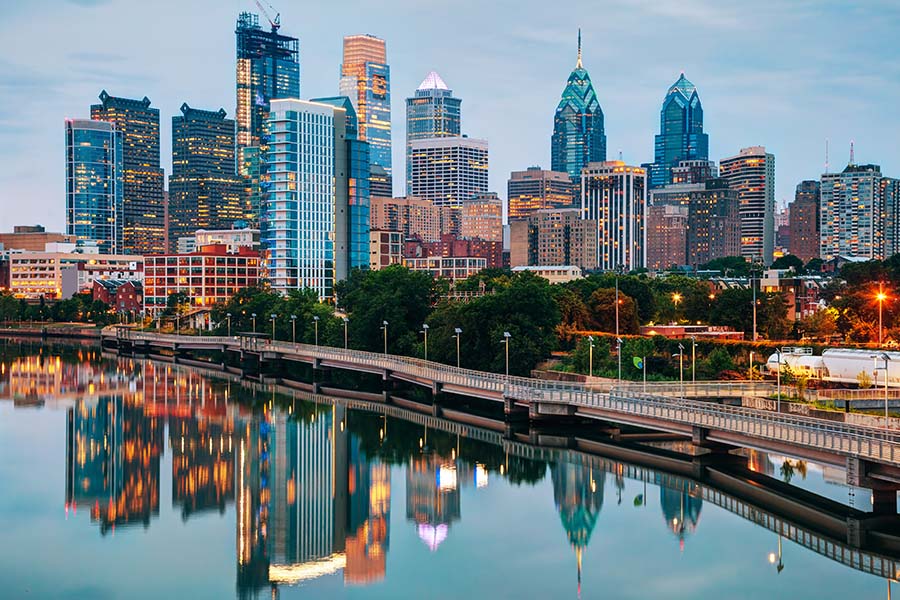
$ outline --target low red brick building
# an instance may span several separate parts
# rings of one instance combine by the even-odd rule
[[[143,310],[143,283],[133,280],[94,280],[92,289],[94,301],[98,300],[108,304],[116,313],[131,312],[139,312]]]

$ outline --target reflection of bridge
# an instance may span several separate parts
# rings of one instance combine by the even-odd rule
[[[848,467],[855,484],[874,481],[879,507],[894,504],[893,496],[900,480],[900,435],[892,431],[758,409],[736,407],[672,396],[671,391],[657,393],[638,391],[631,387],[615,388],[607,393],[596,392],[590,385],[538,380],[457,368],[413,358],[328,347],[219,336],[193,337],[106,329],[103,343],[125,352],[173,352],[176,360],[193,351],[226,351],[241,358],[242,365],[255,360],[258,369],[277,361],[306,362],[317,368],[336,368],[380,374],[385,381],[400,380],[427,387],[436,394],[451,393],[500,402],[507,413],[526,411],[535,420],[565,417],[589,418],[691,436],[699,443],[721,443],[789,454],[816,461]]]

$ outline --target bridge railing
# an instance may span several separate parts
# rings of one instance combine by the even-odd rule
[[[776,386],[768,382],[750,381],[737,381],[693,382],[650,382],[646,383],[634,382],[615,383],[612,389],[619,389],[624,391],[689,398],[694,397],[728,397],[763,396],[774,394],[776,390]],[[783,393],[788,388],[784,386]]]

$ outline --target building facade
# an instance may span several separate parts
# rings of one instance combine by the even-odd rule
[[[827,173],[822,175],[820,181],[820,257],[827,261],[839,257],[881,260],[885,258],[885,209],[880,166],[871,164],[859,165],[851,163],[839,173]]]
[[[379,167],[376,173],[379,177],[383,171],[390,179],[392,175],[391,124],[390,68],[386,60],[386,45],[384,40],[371,35],[352,35],[343,38],[343,60],[341,66],[340,95],[350,98],[358,123],[358,140],[369,143],[370,167]]]
[[[583,218],[597,221],[597,268],[607,271],[630,271],[646,267],[646,212],[647,204],[646,171],[642,167],[630,166],[621,161],[607,161],[596,163],[589,163],[582,172],[581,185],[581,208]]]
[[[193,307],[208,307],[228,301],[239,289],[256,286],[260,280],[261,264],[259,253],[248,248],[241,248],[235,253],[228,253],[224,244],[202,247],[196,253],[155,255],[145,257],[144,274],[144,308],[147,316],[153,317],[165,309],[169,296],[175,293],[183,293],[188,296]]]
[[[409,187],[410,142],[414,140],[444,137],[459,137],[461,133],[461,99],[453,97],[452,91],[435,71],[430,71],[415,92],[413,97],[406,99],[407,185]]]
[[[679,78],[669,89],[663,102],[660,114],[660,132],[655,138],[655,160],[648,170],[650,188],[656,188],[673,183],[672,169],[682,161],[706,161],[708,157],[708,136],[703,130],[703,110],[696,88],[682,73]]]
[[[123,136],[114,123],[91,120],[67,120],[65,124],[66,136],[66,233],[80,243],[95,247],[103,254],[115,254],[124,252],[123,237],[124,223]],[[42,246],[29,248],[33,250],[45,250]]]
[[[452,281],[463,280],[487,268],[487,260],[482,257],[450,256],[429,256],[418,258],[404,258],[402,263],[411,270],[429,272],[434,278],[443,278]]]
[[[402,233],[398,231],[392,231],[372,229],[370,232],[370,256],[369,270],[379,270],[391,265],[402,263],[403,245],[404,237]]]
[[[254,217],[252,225],[256,226],[261,210],[262,195],[267,181],[265,157],[268,139],[267,124],[271,100],[278,98],[300,98],[300,58],[299,39],[279,34],[280,23],[273,23],[269,32],[260,27],[258,16],[244,11],[238,17],[235,30],[236,40],[236,108],[235,112],[237,144],[236,165],[237,172],[246,178],[246,200]]]
[[[581,34],[579,29],[578,40],[578,52],[576,66],[569,77],[554,115],[554,126],[551,142],[551,170],[559,172],[567,172],[573,181],[580,181],[582,169],[589,163],[605,161],[607,157],[604,116],[589,75],[582,63],[581,42]]]
[[[0,245],[5,250],[44,251],[47,244],[60,243],[74,244],[78,241],[75,235],[55,232],[46,232],[44,227],[39,225],[31,226],[13,226],[13,233],[0,233]]]
[[[573,207],[558,209],[546,209],[535,211],[526,218],[510,220],[509,225],[510,266],[514,268],[521,266],[544,266],[565,265],[576,266],[588,271],[596,269],[598,256],[597,244],[598,226],[595,220],[582,218],[581,208]]]
[[[503,242],[503,203],[496,193],[488,192],[463,200],[460,205],[459,212],[459,228],[458,235],[462,238],[476,238],[488,241]]]
[[[573,206],[575,201],[574,184],[568,173],[546,170],[536,167],[529,167],[526,171],[513,171],[508,181],[508,216],[509,220],[524,218],[539,210],[564,208]]]
[[[398,231],[403,235],[404,239],[413,237],[418,238],[425,242],[432,242],[440,239],[443,228],[445,210],[428,200],[413,197],[391,198],[373,197],[371,205],[371,229],[376,230]]]
[[[408,195],[428,200],[439,206],[459,206],[463,200],[488,191],[488,141],[463,137],[420,138],[409,142],[410,161]]]
[[[680,204],[661,204],[649,206],[647,212],[647,269],[659,271],[687,264],[687,247],[689,211],[688,207]]]
[[[740,204],[741,230],[741,255],[751,262],[772,264],[775,238],[775,157],[761,146],[742,148],[737,156],[721,159],[720,164],[720,176],[727,180],[731,188],[737,190]]]
[[[226,252],[233,253],[238,252],[238,248],[248,248],[258,251],[260,247],[260,231],[256,229],[243,228],[239,229],[218,230],[198,230],[194,233],[195,247],[200,247],[212,245],[224,245],[226,248]]]
[[[18,298],[37,300],[42,297],[48,300],[57,300],[66,299],[78,293],[91,291],[95,280],[119,279],[124,280],[143,280],[144,260],[141,256],[60,252],[26,252],[9,254],[9,291]]]
[[[162,252],[165,245],[165,222],[164,173],[160,165],[160,131],[159,110],[151,107],[151,101],[146,97],[140,100],[112,97],[104,89],[99,96],[101,103],[91,106],[91,120],[111,122],[122,135],[123,198],[122,207],[123,231],[122,253],[141,255]]]
[[[181,114],[172,118],[172,173],[169,178],[168,235],[170,250],[174,248],[178,237],[189,235],[198,229],[227,229],[240,221],[253,220],[254,215],[245,201],[243,180],[235,174],[235,120],[227,119],[225,110],[211,111],[192,108],[185,102],[180,108]]]
[[[819,228],[820,224],[819,208],[820,204],[820,182],[815,180],[807,180],[799,183],[796,188],[795,197],[789,208],[788,226],[790,231],[789,238],[789,253],[801,259],[805,263],[819,256],[820,252]]]
[[[900,253],[900,179],[890,178],[882,178],[882,193],[885,209],[885,257],[889,258],[896,254]]]

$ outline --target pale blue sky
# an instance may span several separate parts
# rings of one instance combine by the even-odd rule
[[[553,113],[568,74],[574,65],[577,27],[583,28],[584,58],[606,116],[609,155],[636,164],[652,160],[661,100],[682,69],[697,86],[703,102],[712,158],[717,160],[750,145],[764,145],[776,155],[777,199],[790,199],[799,180],[818,177],[823,170],[825,138],[830,139],[832,168],[846,164],[851,139],[855,140],[857,162],[880,163],[886,175],[900,177],[900,3],[895,1],[761,0],[751,3],[729,0],[593,0],[565,2],[459,0],[427,3],[416,0],[356,1],[276,0],[285,33],[300,37],[303,97],[336,94],[342,35],[368,32],[386,38],[392,74],[395,170],[403,172],[405,99],[433,68],[463,100],[463,131],[490,140],[490,187],[505,197],[508,172],[536,164],[548,167]],[[4,2],[0,24],[0,231],[21,223],[41,223],[54,230],[64,229],[64,118],[86,117],[101,88],[116,96],[149,97],[161,113],[164,169],[170,174],[171,117],[185,101],[196,107],[234,111],[234,21],[240,10],[256,10],[253,0],[20,0]]]

